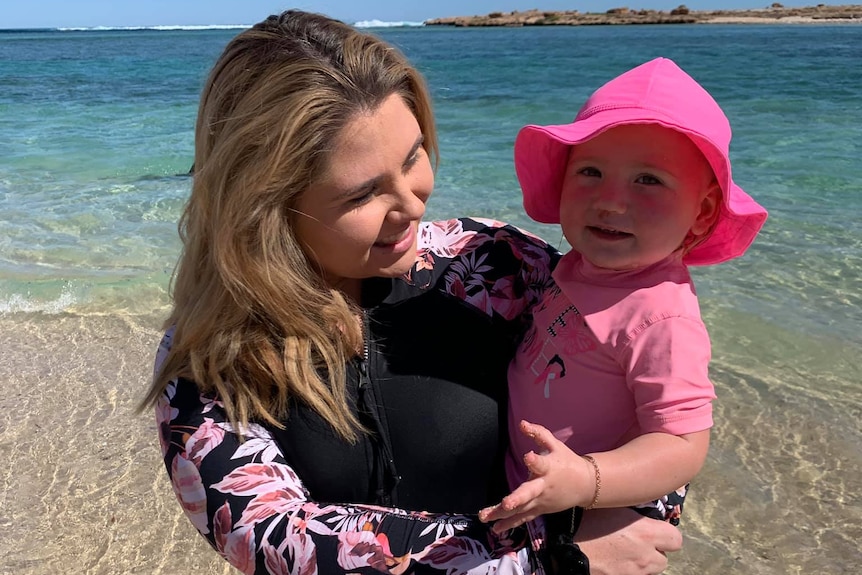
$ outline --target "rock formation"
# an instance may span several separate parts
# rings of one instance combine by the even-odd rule
[[[776,2],[764,9],[698,11],[690,10],[683,4],[670,11],[643,9],[632,9],[625,7],[613,8],[603,13],[582,13],[576,10],[562,11],[543,11],[538,9],[508,12],[493,12],[483,16],[459,16],[426,20],[425,25],[472,26],[548,26],[635,24],[706,23],[790,23],[851,22],[862,23],[862,5],[833,6],[821,4],[810,7],[785,8],[782,4]]]

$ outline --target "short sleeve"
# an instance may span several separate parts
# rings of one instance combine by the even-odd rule
[[[631,338],[624,357],[628,374],[627,381],[635,399],[637,416],[642,432],[662,432],[678,435],[700,431],[710,428],[713,423],[711,402],[715,397],[714,387],[708,376],[708,367],[711,356],[711,345],[705,325],[699,320],[686,317],[668,317],[649,324]]]

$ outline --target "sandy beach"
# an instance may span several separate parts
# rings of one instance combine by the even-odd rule
[[[704,24],[815,24],[825,25],[844,24],[862,24],[862,19],[824,18],[816,18],[805,16],[787,16],[778,18],[751,16],[744,17],[736,16],[716,16],[700,22]]]
[[[150,377],[152,353],[160,335],[156,320],[132,320],[114,316],[36,315],[0,315],[0,419],[0,456],[6,463],[0,507],[0,574],[5,575],[234,573],[193,529],[176,504],[158,453],[155,427],[149,413],[138,417],[132,409]],[[746,370],[758,368],[746,354],[745,342],[719,342],[726,351],[717,359],[715,374],[721,399],[717,405],[717,425],[707,467],[696,481],[684,521],[685,551],[672,556],[670,574],[775,574],[804,573],[855,574],[862,563],[862,511],[859,473],[862,460],[854,434],[843,438],[840,428],[816,410],[793,405],[793,388],[780,388],[781,372],[773,380],[761,381]],[[838,348],[819,365],[809,366],[813,373],[832,361],[849,361]],[[859,417],[858,403],[843,414]],[[793,345],[793,340],[779,341],[775,345]]]
[[[150,414],[136,415],[133,408],[149,378],[153,351],[159,337],[155,322],[138,323],[114,317],[38,316],[0,316],[0,457],[4,462],[0,500],[0,575],[59,574],[115,575],[121,573],[171,574],[189,573],[208,574],[233,572],[223,560],[213,552],[183,516],[171,490],[159,454],[154,422]]]

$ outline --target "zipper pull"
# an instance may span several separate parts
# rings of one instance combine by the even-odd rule
[[[368,373],[368,367],[366,359],[362,357],[358,359],[359,381],[358,385],[360,389],[365,389],[368,385],[370,383],[370,379]]]

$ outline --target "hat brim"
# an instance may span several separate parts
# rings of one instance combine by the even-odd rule
[[[688,265],[714,265],[741,256],[753,242],[767,218],[767,211],[743,190],[731,181],[729,191],[723,193],[724,200],[714,228],[706,240],[696,246],[684,256],[683,261]]]

